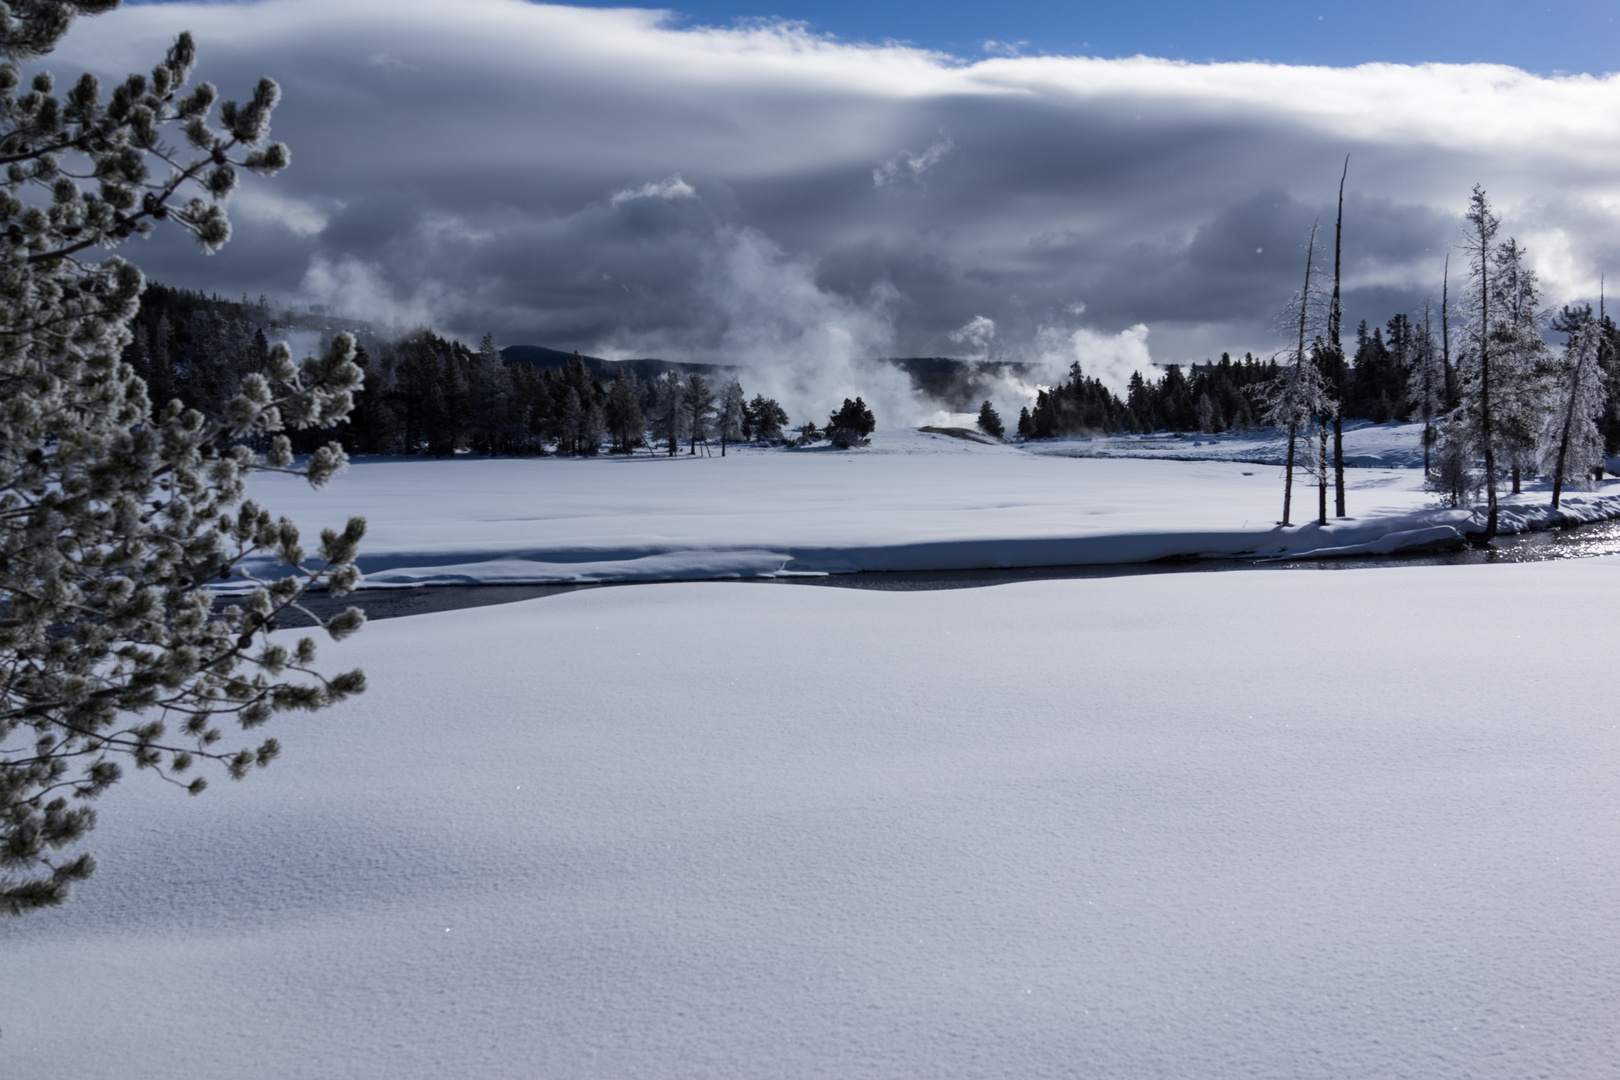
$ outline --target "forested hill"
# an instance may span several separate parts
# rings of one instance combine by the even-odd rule
[[[597,379],[612,380],[621,371],[633,374],[640,380],[650,382],[665,371],[675,371],[688,375],[694,373],[709,376],[725,369],[719,365],[677,362],[651,358],[643,358],[612,361],[590,356],[580,355],[585,366]],[[501,358],[508,364],[521,364],[540,370],[561,370],[571,362],[576,353],[533,345],[514,345],[500,349]]]

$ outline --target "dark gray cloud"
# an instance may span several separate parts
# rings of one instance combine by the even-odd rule
[[[198,36],[201,76],[240,96],[262,72],[285,87],[275,132],[293,147],[293,168],[236,196],[232,245],[208,259],[169,239],[131,253],[154,277],[211,291],[300,298],[461,335],[618,354],[745,362],[806,412],[871,379],[859,362],[867,356],[983,353],[1065,367],[1074,358],[1115,379],[1149,356],[1163,363],[1274,347],[1273,318],[1298,284],[1310,222],[1320,221],[1329,245],[1339,168],[1351,156],[1345,239],[1348,317],[1378,323],[1439,293],[1442,260],[1472,183],[1484,182],[1536,262],[1553,300],[1589,297],[1620,246],[1620,79],[1543,79],[1505,68],[1372,66],[1350,69],[1045,58],[996,59],[970,65],[918,50],[839,45],[784,27],[680,31],[643,12],[586,10],[504,1],[266,0],[252,5],[147,4],[81,23],[51,64],[117,73],[147,67],[175,31],[189,26]]]

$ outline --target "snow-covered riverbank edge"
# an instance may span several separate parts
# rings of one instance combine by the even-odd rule
[[[1230,460],[1153,460],[1075,457],[909,431],[880,431],[870,448],[850,452],[741,449],[726,458],[361,460],[323,492],[284,477],[256,477],[250,494],[309,528],[340,523],[349,514],[364,514],[371,525],[359,560],[366,588],[728,579],[896,571],[936,571],[1125,564],[1174,559],[1300,559],[1392,554],[1459,545],[1483,524],[1476,511],[1437,507],[1414,468],[1356,468],[1348,472],[1351,518],[1315,524],[1316,490],[1296,480],[1294,518],[1307,523],[1281,527],[1282,469]],[[1543,490],[1503,498],[1499,529],[1505,534],[1620,517],[1620,482],[1569,495],[1555,514]],[[1385,445],[1417,431],[1374,430]]]

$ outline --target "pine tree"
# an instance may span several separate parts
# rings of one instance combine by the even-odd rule
[[[717,414],[717,428],[721,442],[722,458],[726,455],[727,442],[743,438],[745,399],[743,390],[737,378],[733,378],[722,388]]]
[[[1599,361],[1603,331],[1588,304],[1578,308],[1565,306],[1552,328],[1567,335],[1566,345],[1552,374],[1554,408],[1546,412],[1542,434],[1543,468],[1553,479],[1552,508],[1558,510],[1565,481],[1590,486],[1594,463],[1602,460],[1603,442],[1598,423],[1607,399],[1606,379]]]
[[[1270,382],[1265,400],[1265,417],[1267,425],[1286,430],[1288,435],[1285,469],[1285,487],[1282,525],[1291,524],[1293,475],[1301,454],[1299,435],[1305,430],[1304,451],[1305,462],[1321,475],[1327,464],[1312,447],[1311,426],[1329,415],[1332,406],[1327,384],[1320,366],[1306,348],[1319,323],[1321,306],[1318,283],[1313,280],[1317,226],[1313,224],[1308,241],[1304,283],[1285,311],[1285,323],[1292,328],[1295,339],[1278,376]]]
[[[223,103],[213,127],[215,89],[206,82],[185,93],[194,58],[193,41],[183,33],[149,76],[129,76],[104,104],[97,80],[86,74],[60,99],[49,74],[38,72],[24,91],[18,63],[51,51],[75,15],[112,8],[107,0],[12,0],[0,22],[0,153],[11,163],[0,187],[0,555],[0,916],[56,904],[95,867],[89,853],[67,856],[96,821],[88,802],[118,780],[126,762],[200,794],[207,783],[193,769],[213,762],[238,779],[275,758],[280,746],[273,738],[239,749],[221,749],[221,717],[251,732],[282,710],[322,708],[364,688],[359,671],[326,678],[314,669],[316,644],[306,637],[290,648],[267,635],[315,580],[341,595],[357,583],[354,560],[364,521],[324,532],[313,571],[295,526],[244,498],[247,473],[264,466],[324,484],[346,463],[341,446],[325,445],[297,470],[285,430],[327,427],[344,419],[362,382],[351,336],[340,334],[323,357],[295,365],[284,345],[270,348],[264,373],[248,373],[215,421],[172,400],[154,411],[146,385],[121,358],[145,281],[133,264],[98,254],[168,222],[213,252],[230,238],[224,203],[242,168],[269,176],[288,164],[287,150],[266,140],[279,89],[262,79],[247,104]],[[277,556],[291,575],[268,583],[245,573],[242,561],[263,551]],[[209,582],[241,578],[255,586],[241,602],[216,612]],[[334,639],[358,629],[364,616],[354,609],[323,624]],[[165,143],[161,133],[177,127],[189,151]],[[258,437],[270,443],[265,457],[250,448]]]
[[[655,382],[651,409],[648,418],[656,440],[666,443],[668,456],[676,456],[678,443],[686,428],[687,409],[685,402],[687,388],[685,380],[675,371],[665,371]]]
[[[784,429],[789,422],[789,416],[778,402],[758,393],[745,409],[745,422],[747,429],[747,436],[756,440],[775,440],[783,438]]]
[[[621,368],[609,389],[605,409],[607,427],[614,444],[614,452],[629,454],[643,441],[646,426],[641,407],[642,388],[633,371]]]
[[[1546,406],[1547,381],[1551,373],[1551,355],[1540,331],[1547,318],[1541,307],[1538,277],[1528,265],[1525,250],[1511,237],[1494,251],[1493,307],[1495,320],[1492,332],[1495,369],[1498,458],[1510,466],[1512,493],[1522,492],[1522,475],[1537,467],[1537,452]]]
[[[1465,460],[1478,452],[1484,460],[1483,484],[1487,499],[1487,520],[1479,541],[1486,544],[1495,537],[1498,529],[1498,441],[1495,330],[1498,324],[1493,303],[1496,294],[1493,253],[1501,219],[1491,210],[1484,188],[1475,185],[1464,220],[1460,244],[1469,253],[1470,285],[1459,305],[1465,344],[1458,354],[1458,404],[1454,421],[1445,425],[1442,440],[1460,440],[1460,446],[1442,446],[1447,460]]]
[[[713,433],[713,423],[716,413],[715,394],[701,374],[693,373],[687,381],[684,400],[686,416],[687,433],[690,441],[689,454],[695,456],[696,443],[701,440],[707,443]]]
[[[827,423],[828,439],[842,449],[846,449],[862,444],[875,429],[875,417],[861,398],[857,397],[853,400],[846,398],[841,408],[831,415]]]
[[[985,400],[982,404],[978,414],[977,423],[978,427],[987,434],[998,439],[1003,437],[1005,429],[1000,417],[989,400]]]
[[[1416,341],[1412,370],[1407,382],[1407,402],[1415,417],[1423,423],[1424,472],[1426,477],[1430,474],[1432,453],[1437,437],[1436,421],[1446,409],[1446,372],[1443,365],[1441,351],[1433,335],[1431,305],[1425,301],[1422,327]]]

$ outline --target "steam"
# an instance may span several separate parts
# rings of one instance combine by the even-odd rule
[[[904,372],[873,359],[890,354],[894,337],[890,309],[898,296],[891,286],[881,285],[864,297],[847,297],[819,286],[812,259],[790,256],[758,229],[731,225],[720,228],[702,262],[702,294],[716,329],[702,348],[683,347],[658,334],[620,334],[608,343],[607,356],[652,356],[734,366],[747,394],[762,393],[781,402],[796,425],[807,419],[819,424],[847,398],[862,397],[884,427],[919,423],[925,412]]]

